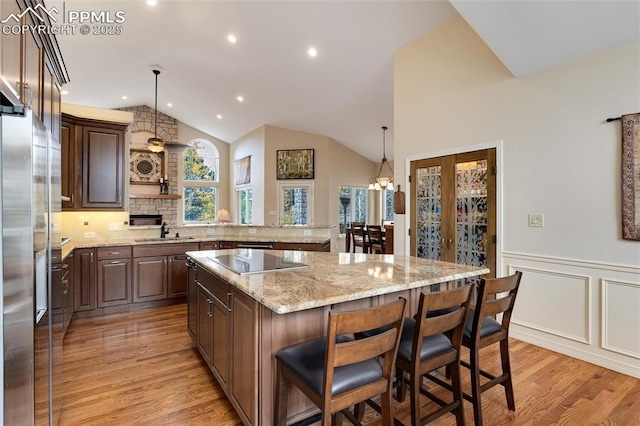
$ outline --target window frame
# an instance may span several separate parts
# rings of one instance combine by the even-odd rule
[[[284,189],[293,189],[298,188],[307,190],[307,224],[291,225],[286,226],[312,226],[314,223],[314,183],[309,181],[301,180],[291,180],[293,181],[282,182],[278,182],[278,193],[277,197],[278,209],[278,222],[280,225],[284,225]]]
[[[355,199],[355,190],[361,190],[365,191],[366,196],[364,204],[365,208],[364,217],[364,222],[367,223],[367,220],[370,216],[369,205],[371,200],[370,197],[370,192],[366,186],[340,185],[338,189],[338,195],[340,195],[340,188],[346,188],[350,189],[351,193],[351,207],[348,219],[349,224],[354,221],[355,217],[355,210],[353,207],[353,202]],[[342,218],[340,215],[340,210],[343,206],[339,200],[338,219],[338,225],[340,225]],[[344,232],[339,234],[341,236],[347,235]],[[344,224],[345,228],[346,230],[346,224]]]
[[[182,201],[180,204],[179,215],[183,226],[192,226],[207,225],[215,223],[215,217],[219,211],[220,181],[220,153],[217,147],[212,141],[202,138],[196,138],[188,141],[187,146],[191,146],[196,142],[201,142],[207,144],[212,149],[215,154],[215,180],[209,181],[193,181],[185,179],[185,170],[184,165],[187,147],[180,153],[178,158],[180,173],[179,191],[182,196]],[[185,204],[187,200],[185,193],[185,188],[212,188],[214,192],[215,204],[214,208],[215,214],[213,218],[204,220],[194,221],[187,221],[185,215],[187,210]]]
[[[253,188],[250,184],[236,187],[236,196],[237,204],[236,202],[237,212],[237,223],[241,224],[245,224],[249,225],[253,224]],[[241,203],[241,199],[240,192],[246,192],[251,191],[251,208],[249,218],[249,222],[245,223],[242,223],[241,219],[242,215]]]

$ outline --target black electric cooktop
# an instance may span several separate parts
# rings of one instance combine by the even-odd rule
[[[230,270],[241,275],[262,273],[303,268],[308,268],[306,264],[285,260],[284,258],[267,253],[262,250],[246,249],[240,253],[234,254],[229,254],[212,257],[207,258]]]

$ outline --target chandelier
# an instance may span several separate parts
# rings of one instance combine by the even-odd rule
[[[369,179],[369,183],[368,190],[393,190],[393,171],[386,157],[386,153],[385,134],[387,127],[382,125],[383,135],[383,155],[380,167],[376,177]],[[385,164],[388,170],[388,173],[382,173],[385,166]]]
[[[161,72],[158,70],[152,70],[155,75],[155,115],[154,136],[153,138],[149,138],[147,142],[147,146],[150,151],[156,153],[162,152],[164,149],[164,141],[157,137],[157,106],[158,94],[157,96],[158,88],[158,76]]]

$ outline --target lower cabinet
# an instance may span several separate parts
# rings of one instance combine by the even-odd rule
[[[216,379],[245,424],[254,424],[257,414],[257,370],[257,332],[255,324],[257,323],[257,302],[232,287],[225,281],[192,263],[190,274],[188,301],[189,328],[194,343]]]
[[[188,276],[186,264],[187,259],[185,253],[189,251],[199,251],[199,243],[172,243],[170,244],[141,245],[133,247],[134,275],[134,291],[133,302],[141,302],[171,298],[187,296]]]
[[[126,246],[122,247],[105,247],[97,249],[97,307],[99,308],[127,304],[131,303],[131,276],[132,272],[131,247]]]

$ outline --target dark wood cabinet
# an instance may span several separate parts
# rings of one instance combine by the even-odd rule
[[[220,248],[219,246],[219,242],[217,241],[203,241],[205,242],[200,242],[199,247],[200,250],[215,250]]]
[[[313,251],[330,252],[330,240],[319,243],[306,243],[280,242],[276,243],[276,249],[281,250],[307,251]]]
[[[258,372],[257,335],[257,323],[258,307],[257,302],[231,286],[224,280],[209,272],[195,265],[189,271],[189,293],[188,298],[189,320],[189,330],[196,346],[218,382],[245,424],[255,424],[257,413]]]
[[[195,342],[197,334],[198,309],[198,285],[195,277],[197,265],[189,259],[187,262],[188,272],[188,296],[187,300],[188,308],[188,319],[187,324],[188,332]]]
[[[167,299],[167,256],[155,256],[153,257],[142,257],[134,259],[134,293],[133,302],[141,302],[153,300]]]
[[[175,254],[168,257],[168,284],[167,297],[171,298],[187,296],[188,287],[188,276],[186,262],[188,257],[183,253],[181,254]]]
[[[124,168],[127,155],[124,139],[124,130],[127,125],[85,119],[63,114],[61,130],[62,170],[62,194],[70,199],[63,203],[63,210],[103,209],[120,210],[124,207]]]
[[[258,309],[257,302],[248,296],[232,287],[231,294],[232,304],[231,308],[232,316],[231,326],[232,330],[232,357],[234,364],[231,381],[231,400],[237,411],[243,419],[245,424],[255,424],[257,412],[258,390],[258,358],[257,347],[258,337],[256,324],[258,323]]]
[[[96,280],[95,249],[76,249],[74,253],[75,257],[74,301],[75,299],[74,307],[75,311],[82,311],[91,310],[96,308]]]
[[[100,308],[131,303],[131,271],[132,267],[131,254],[131,247],[127,246],[113,246],[111,247],[104,247],[97,249],[97,307]]]

